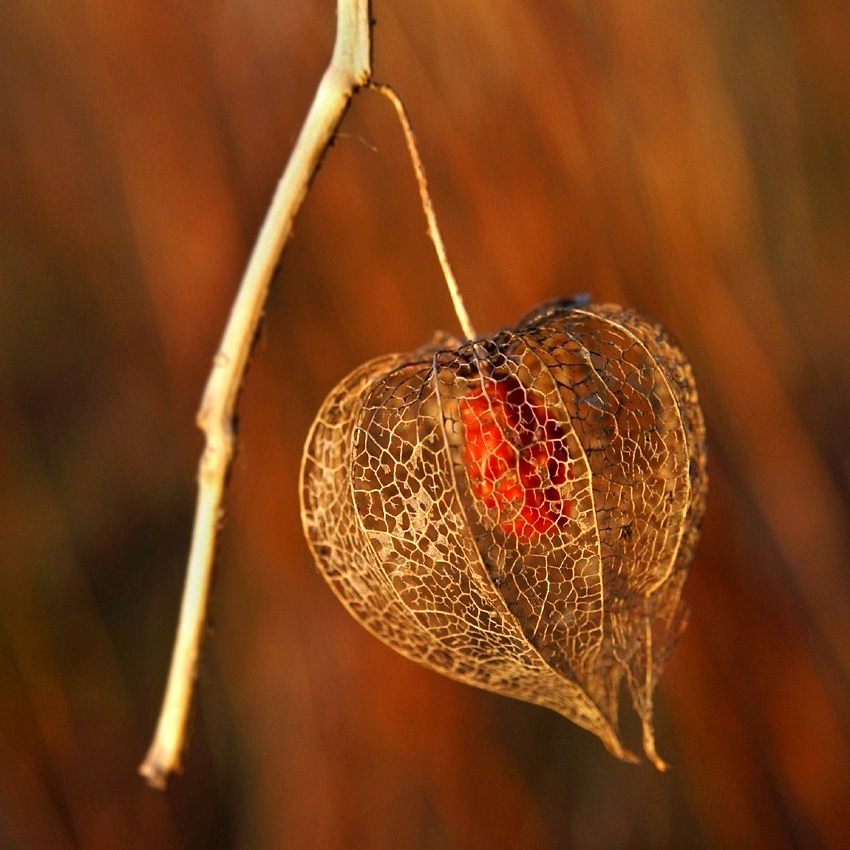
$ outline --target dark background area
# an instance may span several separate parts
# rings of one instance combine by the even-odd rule
[[[0,30],[0,848],[439,848],[850,847],[850,225],[850,8],[843,2],[566,0],[375,0],[375,73],[404,96],[419,137],[447,246],[479,332],[507,326],[544,298],[584,291],[644,310],[666,322],[693,359],[710,433],[710,498],[704,533],[686,590],[693,617],[659,687],[658,741],[671,772],[619,764],[593,738],[553,713],[454,684],[393,654],[349,619],[313,568],[300,528],[296,486],[301,447],[313,415],[329,389],[356,364],[387,351],[415,349],[437,329],[458,330],[424,224],[403,140],[389,104],[372,93],[359,94],[306,202],[275,286],[240,405],[240,449],[230,488],[208,639],[185,773],[163,794],[148,789],[135,773],[154,726],[167,670],[188,543],[201,438],[193,423],[205,376],[254,236],[329,54],[335,18],[332,0],[107,3],[10,0]]]

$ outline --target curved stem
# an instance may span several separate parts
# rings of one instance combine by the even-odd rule
[[[276,191],[254,247],[220,343],[196,419],[207,440],[199,466],[196,512],[179,623],[165,695],[154,738],[139,771],[152,786],[163,788],[169,775],[180,770],[206,614],[215,546],[225,484],[234,451],[234,416],[236,403],[273,274],[312,179],[356,89],[368,83],[371,75],[371,28],[369,0],[338,0],[336,38],[332,55]]]
[[[453,303],[458,320],[467,339],[472,340],[477,336],[472,325],[444,246],[428,188],[426,175],[410,120],[403,102],[391,86],[372,82],[368,86],[388,98],[393,105],[403,129],[410,157],[413,165],[422,204],[428,227],[428,234],[434,245]]]

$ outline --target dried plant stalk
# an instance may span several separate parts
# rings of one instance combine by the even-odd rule
[[[427,222],[428,234],[431,239],[447,285],[459,323],[467,339],[472,339],[477,335],[473,327],[444,245],[428,188],[427,178],[410,120],[402,100],[391,86],[372,82],[370,86],[373,90],[385,96],[392,104],[402,127],[418,186],[422,208]]]
[[[484,340],[380,358],[357,369],[327,397],[305,444],[301,477],[302,519],[316,562],[337,596],[360,623],[402,654],[461,681],[551,708],[596,734],[617,757],[633,761],[618,734],[618,692],[624,678],[643,725],[645,754],[661,770],[665,766],[655,751],[652,696],[659,674],[686,621],[681,592],[703,510],[706,481],[704,427],[691,371],[682,352],[657,324],[619,306],[564,303],[537,312],[515,329]]]
[[[369,81],[371,73],[371,26],[369,0],[337,0],[337,33],[331,61],[321,80],[254,247],[213,364],[197,418],[198,425],[205,432],[206,444],[198,470],[198,495],[189,560],[177,634],[167,686],[153,742],[139,770],[152,786],[163,788],[169,774],[179,771],[206,613],[218,522],[222,509],[223,490],[234,452],[233,420],[237,399],[272,277],[310,183],[355,90]]]

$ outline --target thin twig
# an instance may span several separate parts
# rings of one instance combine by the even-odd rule
[[[386,84],[371,82],[368,87],[387,97],[394,106],[403,129],[409,153],[414,169],[423,209],[427,222],[429,235],[434,245],[453,303],[455,311],[462,329],[467,339],[472,340],[477,336],[472,325],[444,246],[430,196],[425,172],[409,117],[402,101],[392,87]]]
[[[263,310],[272,276],[312,179],[355,90],[368,83],[371,73],[371,29],[369,0],[338,0],[336,39],[330,64],[326,69],[258,236],[213,364],[197,418],[198,425],[205,432],[206,444],[199,466],[196,513],[179,623],[165,695],[153,742],[139,770],[152,786],[163,788],[170,773],[179,772],[206,615],[218,522],[221,514],[224,488],[234,451],[233,417],[251,348]]]

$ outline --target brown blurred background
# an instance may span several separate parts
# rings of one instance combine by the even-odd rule
[[[313,569],[299,526],[296,483],[301,447],[313,414],[332,384],[364,359],[424,343],[435,328],[457,329],[424,224],[401,134],[388,103],[368,92],[357,97],[303,210],[276,284],[240,406],[240,451],[232,479],[207,646],[186,769],[164,795],[147,789],[134,773],[154,726],[169,657],[189,537],[200,436],[192,422],[208,367],[255,233],[329,53],[334,23],[333,0],[183,2],[10,0],[0,38],[0,848],[440,848],[847,847],[850,836],[850,6],[838,0],[649,0],[375,0],[375,71],[404,95],[420,139],[445,237],[478,330],[508,325],[541,299],[585,290],[661,317],[692,356],[711,434],[711,492],[704,534],[687,589],[693,620],[661,683],[658,738],[671,772],[619,764],[589,735],[552,713],[454,684],[393,654],[349,619]]]

